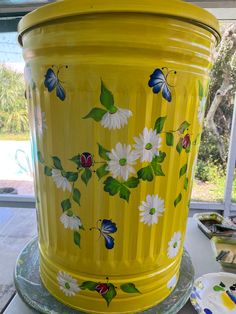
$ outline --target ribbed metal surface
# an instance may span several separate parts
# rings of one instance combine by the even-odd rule
[[[40,151],[45,161],[43,166],[35,159],[35,169],[38,197],[41,262],[41,276],[45,285],[56,298],[73,307],[93,313],[126,313],[144,309],[157,303],[166,298],[171,291],[168,284],[175,274],[177,278],[183,247],[191,185],[192,166],[198,149],[197,137],[200,133],[202,127],[198,114],[200,104],[199,93],[199,81],[203,87],[206,95],[211,50],[215,42],[213,35],[197,26],[192,26],[191,31],[188,24],[173,19],[124,14],[102,15],[45,26],[27,33],[23,36],[24,56],[32,70],[32,79],[36,85],[31,89],[30,110],[32,117],[33,152]],[[162,141],[160,150],[166,153],[166,158],[160,165],[165,176],[156,176],[150,181],[140,180],[138,187],[131,189],[129,203],[117,195],[112,196],[103,190],[105,178],[98,180],[94,172],[87,186],[80,180],[76,184],[81,193],[81,207],[71,200],[73,212],[81,217],[85,230],[80,230],[81,239],[80,248],[73,243],[73,231],[64,228],[60,220],[62,214],[61,201],[70,197],[70,193],[57,188],[52,178],[44,174],[44,165],[52,167],[52,157],[57,155],[66,171],[75,171],[77,167],[69,160],[78,153],[88,152],[92,154],[95,162],[93,170],[103,161],[98,152],[98,142],[110,151],[115,148],[117,143],[130,144],[134,148],[134,137],[139,137],[145,128],[154,129],[155,121],[161,117],[167,117],[164,127],[160,134]],[[101,79],[113,95],[117,107],[131,110],[132,114],[127,125],[120,129],[108,130],[92,119],[83,119],[93,107],[101,107],[100,99]],[[83,281],[106,282],[106,277],[116,288],[117,293],[108,308],[104,299],[95,291],[83,290],[71,298],[64,295],[58,284],[57,278],[59,270],[68,273],[81,285]],[[163,67],[176,71],[171,87],[172,101],[168,102],[160,94],[154,94],[148,84],[149,79],[154,70]],[[150,226],[140,221],[140,206],[148,195],[156,195],[164,201],[164,211],[158,219],[158,223]],[[60,79],[66,92],[66,101],[60,101],[54,91],[50,92],[45,88],[45,73],[53,65],[60,68]],[[99,231],[90,228],[95,227],[99,219],[106,219],[116,223],[117,231],[112,234],[116,242],[113,249],[106,249],[103,237],[99,237]],[[190,136],[192,144],[190,153],[183,150],[180,154],[176,148],[178,141],[186,135]],[[45,116],[47,125],[44,134],[40,134],[37,122],[38,105]],[[128,294],[121,291],[121,285],[128,282],[135,285],[141,293]],[[175,138],[172,147],[166,144],[166,132],[171,132]],[[174,256],[168,258],[170,246],[177,247],[179,242],[181,246]],[[149,163],[137,161],[135,167],[136,172]],[[181,133],[178,128],[185,120],[190,125]],[[189,181],[188,187],[184,190],[184,182],[187,177]],[[181,192],[182,200],[175,204],[177,197]],[[181,168],[186,164],[186,171],[180,175]]]

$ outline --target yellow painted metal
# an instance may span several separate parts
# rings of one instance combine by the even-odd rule
[[[79,4],[75,1],[67,0],[43,8],[31,14],[20,23],[20,30],[24,56],[26,63],[26,79],[35,169],[40,256],[40,273],[46,288],[60,301],[74,308],[90,313],[133,313],[150,307],[166,298],[176,285],[183,247],[191,188],[193,165],[196,160],[212,59],[211,55],[217,40],[219,31],[216,21],[203,11],[178,1],[154,1],[145,1],[145,5],[137,6],[137,1],[122,1],[116,2],[85,1]],[[114,248],[106,248],[104,237],[109,235],[114,238]],[[116,169],[123,169],[120,176],[116,176]],[[109,231],[100,228],[110,223]],[[132,152],[124,154],[129,144]],[[85,229],[78,228],[80,221]],[[142,210],[147,213],[142,220]],[[105,175],[99,180],[97,175]],[[138,143],[144,147],[139,150]],[[111,162],[116,156],[118,161]],[[119,147],[118,142],[125,146]]]
[[[209,12],[191,4],[178,0],[173,0],[169,1],[163,0],[159,0],[155,2],[152,0],[139,1],[133,0],[125,1],[127,0],[111,0],[107,2],[106,0],[93,1],[89,0],[78,1],[72,0],[60,0],[55,3],[43,7],[30,13],[24,18],[21,21],[19,25],[19,30],[20,34],[24,33],[28,29],[49,21],[54,21],[61,18],[70,18],[79,15],[110,13],[110,12],[117,13],[121,13],[121,12],[154,14],[166,16],[173,16],[178,19],[188,20],[188,22],[198,25],[207,29],[215,35],[218,41],[220,40],[220,35],[219,31],[218,20],[211,14]]]

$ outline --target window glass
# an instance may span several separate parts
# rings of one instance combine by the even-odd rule
[[[22,52],[17,42],[17,33],[0,33],[0,120],[0,194],[34,195],[33,186],[32,163],[29,135],[28,113],[26,100],[24,95],[25,91],[24,78],[23,74],[24,70],[24,62],[22,58]]]
[[[195,174],[195,178],[192,193],[192,199],[202,201],[223,201],[224,195],[229,144],[234,102],[234,94],[236,90],[236,60],[235,56],[236,38],[236,22],[232,21],[226,21],[221,23],[222,41],[215,51],[215,62],[211,74],[211,82],[209,88],[209,95],[206,106],[205,120],[204,127]]]

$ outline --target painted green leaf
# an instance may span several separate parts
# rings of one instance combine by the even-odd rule
[[[86,281],[84,282],[80,285],[81,290],[82,289],[83,290],[87,289],[91,291],[95,291],[98,284],[98,283],[91,281]]]
[[[84,230],[85,230],[84,226],[82,224],[81,226],[80,224],[79,229]],[[75,216],[79,219],[81,218],[79,216]]]
[[[225,291],[226,290],[222,287],[217,285],[213,287],[213,290],[217,292],[221,291]]]
[[[174,205],[175,207],[181,202],[182,198],[182,194],[180,193],[176,199],[175,198]]]
[[[180,178],[186,173],[187,169],[187,163],[180,169],[179,174],[179,178]]]
[[[189,182],[188,178],[185,178],[184,184],[184,188],[187,192]]]
[[[46,166],[44,168],[44,174],[47,176],[52,176],[52,169],[50,167]]]
[[[110,303],[116,295],[117,295],[115,286],[113,284],[109,283],[109,285],[108,283],[109,289],[107,293],[101,296],[106,300],[107,303],[107,305],[108,307]]]
[[[161,163],[165,160],[166,156],[166,153],[161,151],[159,151],[159,155],[158,156],[154,156],[152,162]]]
[[[166,142],[167,146],[173,146],[174,142],[174,135],[172,133],[168,132],[167,134],[166,132]]]
[[[79,166],[80,168],[80,155],[79,154],[75,156],[70,159],[70,160],[76,164],[78,168]]]
[[[204,91],[203,86],[201,82],[202,81],[198,81],[199,90],[199,94],[200,100],[202,99],[204,95]]]
[[[65,174],[65,178],[66,177],[68,181],[73,182],[77,181],[78,177],[78,173],[76,172],[66,172]]]
[[[222,282],[221,281],[219,285],[224,288],[226,287],[224,283]]]
[[[75,188],[73,190],[73,199],[80,207],[80,200],[81,194],[79,190]]]
[[[51,158],[53,159],[53,163],[56,169],[63,170],[60,159],[58,157],[54,156]]]
[[[152,168],[154,172],[155,176],[165,176],[164,171],[163,173],[162,167],[161,165],[157,163],[151,162]]]
[[[91,118],[96,121],[98,122],[102,120],[103,116],[108,112],[106,110],[99,108],[93,108],[87,115],[82,118],[85,119]]]
[[[121,198],[127,201],[128,202],[129,202],[130,192],[128,188],[122,185],[121,185],[120,189],[120,193],[119,194],[120,198]]]
[[[106,87],[103,82],[102,80],[101,83],[101,90],[100,101],[101,103],[105,108],[111,112],[115,109],[114,103],[114,99],[113,95]]]
[[[186,153],[189,153],[191,150],[191,142],[189,145],[185,150]]]
[[[37,152],[39,162],[43,164],[45,161],[40,151]]]
[[[120,286],[121,290],[127,293],[140,293],[140,292],[135,286],[133,283],[126,283]]]
[[[200,139],[200,134],[198,134],[193,142],[193,145],[197,145]]]
[[[80,243],[81,237],[80,233],[76,231],[74,231],[74,243],[79,247],[80,247]]]
[[[70,199],[65,199],[67,200],[63,200],[61,203],[61,206],[63,210],[64,211],[65,211],[71,208],[71,204]]]
[[[184,133],[187,128],[188,130],[188,128],[190,125],[191,124],[186,121],[184,121],[179,127],[178,129],[179,133],[183,134]]]
[[[161,133],[163,129],[164,125],[165,122],[167,117],[166,116],[164,117],[160,117],[156,120],[154,128],[155,129],[157,134]]]
[[[107,164],[105,164],[100,167],[96,169],[96,173],[98,178],[100,179],[105,176],[110,172],[106,170],[107,166]]]
[[[143,180],[144,181],[152,181],[153,179],[153,171],[151,167],[152,166],[149,166],[145,167],[141,169],[137,172],[138,178]]]
[[[108,192],[112,196],[117,194],[120,190],[121,186],[120,182],[110,176],[104,181],[104,191]]]
[[[98,143],[99,152],[98,150],[98,152],[100,157],[108,161],[110,160],[108,156],[108,153],[111,151],[106,150],[103,146]]]
[[[182,140],[180,139],[176,146],[176,149],[179,154],[182,152],[183,148],[182,144]]]
[[[125,185],[130,188],[136,188],[139,184],[139,179],[135,177],[133,177],[129,178],[125,183],[124,181],[124,185]]]
[[[87,168],[85,168],[81,176],[82,181],[87,185],[92,176],[92,172],[91,169]]]

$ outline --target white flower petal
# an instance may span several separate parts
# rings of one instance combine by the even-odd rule
[[[175,275],[168,281],[167,285],[168,289],[172,290],[176,285],[177,283],[177,276]]]
[[[108,163],[107,170],[111,172],[113,177],[115,178],[120,177],[124,180],[127,181],[129,177],[129,175],[135,173],[135,169],[131,166],[134,165],[137,158],[137,157],[134,152],[131,151],[132,148],[131,145],[121,144],[122,143],[117,143],[115,149],[112,149],[111,153],[108,154],[109,159]],[[122,159],[124,163],[123,165],[122,163]]]
[[[105,128],[112,129],[119,129],[126,125],[128,122],[128,118],[132,116],[132,112],[129,110],[125,109],[117,108],[117,111],[114,113],[106,112],[101,121],[101,125]]]
[[[153,224],[157,224],[159,218],[165,210],[164,207],[164,201],[161,199],[160,199],[158,195],[147,195],[146,199],[146,203],[145,201],[142,201],[141,205],[139,206],[140,214],[140,221],[144,223],[145,224],[151,225]]]
[[[63,191],[68,190],[70,192],[72,191],[72,187],[68,180],[64,177],[62,175],[60,170],[58,169],[52,169],[52,178],[54,182],[57,187],[57,188],[61,188]]]
[[[67,228],[73,230],[78,230],[82,225],[80,218],[74,215],[72,212],[68,211],[62,214],[60,218],[61,223],[62,223],[67,230]]]
[[[47,128],[46,120],[46,116],[45,112],[42,112],[41,109],[40,105],[36,105],[34,111],[35,109],[35,118],[36,128],[39,135],[41,137],[43,136],[44,132]]]
[[[138,138],[134,137],[136,144],[134,145],[135,151],[136,156],[143,162],[148,161],[146,162],[151,162],[154,156],[158,156],[159,154],[159,149],[161,145],[161,139],[159,135],[158,134],[157,135],[155,130],[145,127],[143,131],[143,133],[140,133]],[[147,149],[147,145],[149,146]]]
[[[59,286],[60,290],[67,296],[73,296],[81,290],[77,283],[77,280],[73,278],[68,274],[60,271],[59,273],[58,271],[57,279]]]
[[[167,254],[169,258],[174,258],[179,252],[181,244],[181,237],[182,239],[181,233],[179,230],[177,233],[176,231],[168,244],[168,250]]]
[[[198,110],[198,115],[199,123],[202,124],[204,118],[205,110],[206,102],[207,98],[205,97],[204,96],[200,102]]]

